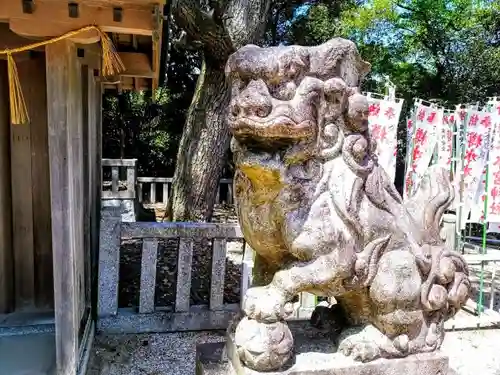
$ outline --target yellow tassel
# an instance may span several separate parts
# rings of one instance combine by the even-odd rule
[[[105,32],[104,32],[98,28],[99,35],[100,33],[102,52],[102,72],[103,76],[112,76],[124,71],[125,67],[118,54],[112,42]]]
[[[11,53],[7,53],[8,70],[9,92],[10,100],[10,104],[11,120],[12,124],[24,124],[29,122],[29,118],[27,108],[22,91],[16,64],[13,57]]]

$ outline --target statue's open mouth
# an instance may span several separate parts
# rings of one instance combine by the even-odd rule
[[[232,133],[238,140],[269,143],[293,143],[314,136],[314,122],[310,120],[304,120],[300,122],[296,122],[290,118],[285,116],[280,116],[270,119],[260,119],[258,120],[247,117],[239,117],[230,122],[230,129]]]

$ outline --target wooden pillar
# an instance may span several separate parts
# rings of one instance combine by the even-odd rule
[[[49,196],[49,175],[47,129],[47,116],[45,86],[45,61],[43,53],[33,51],[28,58],[18,61],[17,66],[24,97],[30,118],[30,123],[11,126],[11,165],[13,240],[13,248],[15,283],[15,310],[26,310],[35,307],[46,309],[53,308],[53,286],[50,201]]]
[[[13,234],[13,246],[15,270],[15,300],[16,310],[25,310],[34,307],[35,301],[35,282],[33,216],[32,172],[31,141],[31,124],[23,124],[11,126],[11,167]],[[19,75],[31,121],[35,121],[39,114],[30,112],[33,108],[37,109],[33,104],[33,100],[36,100],[31,82],[35,73],[30,60],[23,60],[17,64]]]
[[[83,159],[81,129],[82,129],[81,69],[78,61],[74,44],[68,41],[63,41],[46,46],[47,97],[48,107],[50,179],[52,215],[52,228],[54,264],[54,284],[56,339],[57,373],[61,375],[76,375],[78,361],[78,334],[80,323],[79,299],[84,295],[83,280],[83,206],[82,159]]]
[[[12,246],[12,221],[11,206],[12,208],[10,177],[11,177],[10,162],[10,149],[9,145],[10,135],[9,100],[8,93],[7,70],[5,61],[0,60],[0,313],[5,313],[10,312],[13,308],[13,269]]]
[[[38,308],[48,309],[53,307],[53,276],[51,222],[50,191],[48,148],[47,110],[46,89],[45,57],[43,53],[31,53],[31,58],[18,64],[18,68],[30,119],[29,130],[30,134],[31,162],[31,183],[32,223],[33,230],[32,235],[33,244],[31,249],[33,253],[30,257],[23,252],[21,256],[34,260],[32,264],[25,264],[25,272],[29,272],[28,266],[33,267],[34,277],[32,278],[27,275],[22,277],[34,281],[35,303]],[[15,249],[22,251],[28,249]]]
[[[86,134],[84,140],[84,161],[87,171],[84,179],[86,192],[85,219],[89,229],[86,233],[86,240],[87,244],[85,247],[88,251],[85,261],[86,267],[86,283],[93,287],[85,290],[90,293],[86,297],[94,309],[92,310],[94,318],[96,318],[97,304],[98,274],[98,260],[100,228],[101,200],[101,135],[101,84],[99,78],[101,59],[101,48],[97,43],[79,47],[85,50],[79,59],[82,65],[83,101],[82,107],[84,111],[84,126]]]
[[[102,188],[102,94],[101,83],[96,80],[97,76],[98,70],[92,70],[93,79],[89,97],[89,104],[90,112],[93,116],[89,117],[91,129],[90,135],[90,143],[91,155],[95,155],[92,163],[95,167],[92,174],[93,185],[91,222],[92,236],[92,259],[91,263],[92,267],[91,273],[92,291],[92,310],[94,319],[97,318],[98,290],[98,257],[100,245],[101,200]]]

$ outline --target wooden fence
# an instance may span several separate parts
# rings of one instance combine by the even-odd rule
[[[230,319],[239,309],[239,304],[225,304],[223,300],[227,245],[228,240],[244,238],[238,224],[192,223],[181,222],[175,223],[163,223],[145,222],[123,223],[120,218],[119,210],[107,208],[102,211],[99,262],[99,298],[98,303],[99,329],[108,332],[136,333],[141,332],[159,332],[213,329],[225,329]],[[120,249],[122,240],[142,239],[139,305],[135,308],[118,308],[120,255]],[[159,240],[179,238],[175,303],[173,308],[155,306],[155,295]],[[213,239],[209,305],[190,305],[190,294],[192,277],[193,241],[200,238]],[[252,251],[245,245],[240,292],[242,296],[251,284],[252,260]],[[315,304],[315,297],[307,293],[302,293],[294,314],[295,318],[307,318],[311,314]]]

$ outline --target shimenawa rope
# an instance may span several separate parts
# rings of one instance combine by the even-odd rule
[[[83,32],[94,30],[99,34],[102,51],[102,61],[101,72],[103,76],[109,76],[117,74],[125,70],[125,68],[112,42],[105,32],[101,30],[98,26],[91,25],[64,34],[60,36],[44,41],[16,48],[0,50],[0,55],[7,55],[9,89],[11,120],[12,124],[24,124],[30,121],[26,105],[22,91],[19,76],[13,54],[28,51],[40,47],[58,42],[67,38],[73,37]]]

